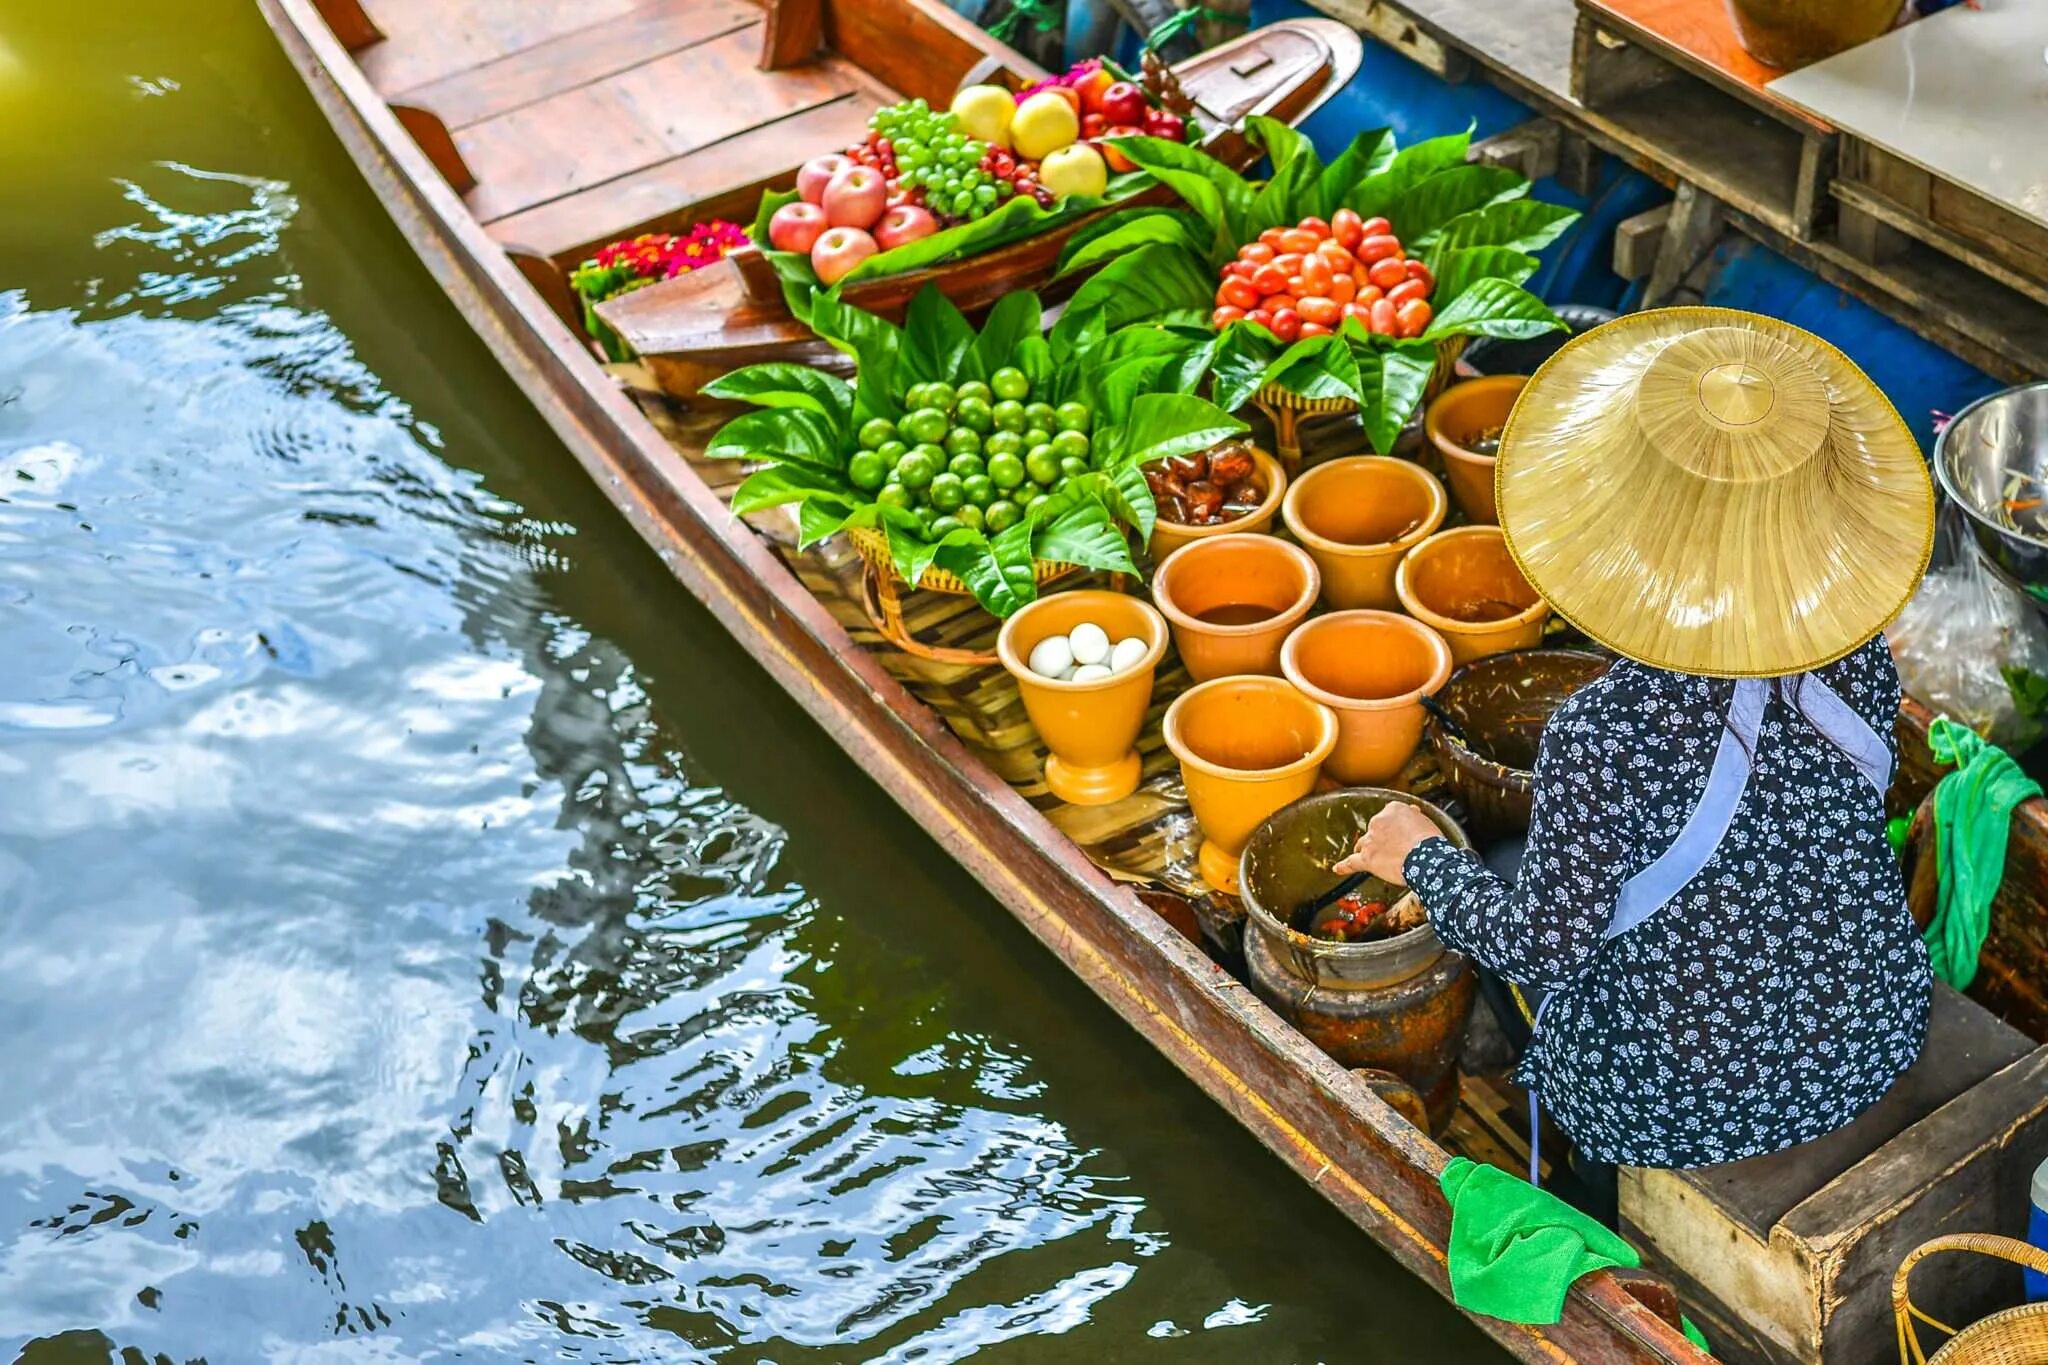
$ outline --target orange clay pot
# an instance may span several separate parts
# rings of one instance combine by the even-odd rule
[[[1047,786],[1060,800],[1077,805],[1100,805],[1120,800],[1135,791],[1141,777],[1141,761],[1135,744],[1151,699],[1155,671],[1169,636],[1161,614],[1141,600],[1106,590],[1075,590],[1039,598],[1007,619],[997,639],[997,654],[1004,668],[1015,678],[1028,715],[1050,751],[1044,768]],[[1029,670],[1027,660],[1038,642],[1090,621],[1102,626],[1114,641],[1135,635],[1148,643],[1147,653],[1138,664],[1109,678],[1080,683],[1045,678]]]
[[[1498,520],[1494,492],[1496,456],[1472,452],[1466,445],[1484,433],[1502,428],[1527,381],[1527,376],[1491,376],[1461,382],[1445,390],[1425,410],[1425,431],[1428,439],[1441,455],[1452,494],[1465,517],[1475,523],[1496,524]]]
[[[1164,741],[1179,760],[1188,801],[1204,835],[1198,861],[1205,881],[1215,890],[1237,894],[1239,857],[1249,836],[1272,813],[1311,792],[1324,762],[1339,740],[1336,714],[1279,677],[1223,677],[1197,686],[1182,694],[1167,711],[1163,728]]]
[[[1209,526],[1189,526],[1172,523],[1162,517],[1156,520],[1149,544],[1150,552],[1155,563],[1191,541],[1235,533],[1267,532],[1279,510],[1288,487],[1288,477],[1278,460],[1261,448],[1254,446],[1250,448],[1256,469],[1249,479],[1264,492],[1256,510],[1236,519]]]
[[[1195,681],[1245,674],[1278,675],[1281,644],[1297,622],[1309,611],[1318,593],[1320,577],[1314,562],[1303,549],[1266,534],[1232,534],[1198,540],[1173,553],[1156,569],[1153,587],[1153,600],[1171,623],[1181,658]]]
[[[1457,664],[1513,649],[1533,648],[1540,643],[1550,608],[1520,574],[1509,553],[1503,533],[1495,526],[1466,526],[1440,532],[1416,547],[1401,563],[1396,574],[1397,595],[1406,612],[1444,637]]]
[[[1403,555],[1441,527],[1449,506],[1442,486],[1430,472],[1407,460],[1364,456],[1333,460],[1313,467],[1295,481],[1284,498],[1283,515],[1287,528],[1315,560],[1322,577],[1322,601],[1334,609],[1394,609],[1398,603],[1394,588],[1395,569]]]
[[[1445,685],[1454,667],[1450,648],[1434,630],[1413,619],[1388,612],[1359,610],[1333,613],[1305,622],[1287,639],[1282,652],[1282,672],[1303,694],[1335,711],[1339,725],[1338,743],[1324,763],[1324,772],[1346,786],[1384,785],[1399,775],[1418,748],[1428,716],[1421,701]]]

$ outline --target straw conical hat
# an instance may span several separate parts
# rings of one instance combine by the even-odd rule
[[[1496,474],[1499,515],[1512,553],[1531,584],[1566,618],[1596,640],[1633,659],[1675,671],[1716,676],[1777,676],[1819,667],[1852,651],[1890,624],[1916,589],[1932,551],[1934,494],[1919,448],[1890,402],[1850,360],[1819,338],[1772,318],[1716,308],[1672,308],[1629,315],[1574,338],[1538,370],[1522,393],[1502,437]]]

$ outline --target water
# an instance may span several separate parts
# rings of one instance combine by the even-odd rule
[[[0,34],[0,472],[0,1323],[0,1354],[25,1361],[327,1359],[1343,1361],[1494,1358],[1479,1334],[1407,1279],[1084,991],[827,743],[630,537],[411,259],[243,0],[123,8],[119,33],[58,7],[14,5]]]

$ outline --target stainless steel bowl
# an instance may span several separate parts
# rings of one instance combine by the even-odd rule
[[[2048,604],[2048,539],[2019,529],[2005,509],[2013,474],[2048,480],[2048,380],[1990,394],[1961,410],[1935,442],[1934,474],[1945,496],[1965,513],[1976,542],[1989,562],[2038,603]],[[2026,482],[2027,497],[2045,496],[2041,484]]]

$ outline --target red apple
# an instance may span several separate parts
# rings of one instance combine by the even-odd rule
[[[1104,91],[1116,83],[1116,77],[1108,68],[1098,65],[1073,83],[1073,87],[1081,98],[1084,113],[1101,113],[1101,99]]]
[[[780,207],[771,218],[769,226],[770,244],[778,250],[808,253],[818,239],[829,227],[824,210],[816,204],[800,200]]]
[[[798,171],[797,188],[801,199],[813,204],[822,204],[824,191],[831,179],[841,171],[856,164],[849,157],[839,154],[830,154],[813,158]]]
[[[1168,111],[1153,109],[1147,111],[1144,123],[1145,131],[1148,135],[1173,142],[1182,142],[1185,138],[1185,124],[1182,118]]]
[[[932,234],[940,227],[935,217],[923,207],[908,204],[890,208],[874,231],[873,235],[878,248],[885,251]]]
[[[880,219],[887,206],[886,180],[878,170],[854,164],[833,176],[823,192],[822,205],[830,226],[869,229]]]
[[[829,287],[835,283],[878,250],[877,241],[867,232],[856,227],[834,226],[818,238],[811,251],[812,265],[820,280]]]
[[[1125,125],[1142,126],[1149,105],[1144,92],[1132,83],[1119,81],[1102,92],[1099,111],[1110,125]]]
[[[1083,115],[1080,124],[1080,136],[1085,139],[1093,139],[1103,136],[1109,124],[1101,113],[1091,112]]]

